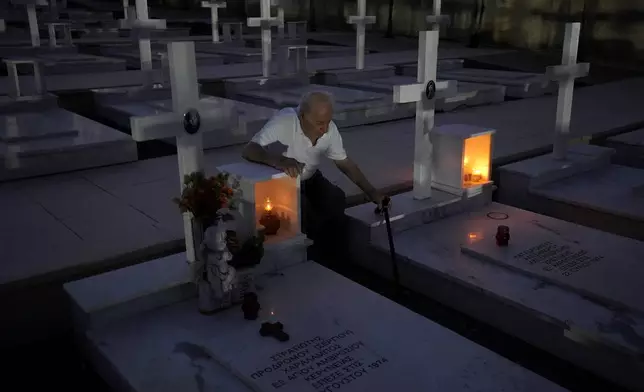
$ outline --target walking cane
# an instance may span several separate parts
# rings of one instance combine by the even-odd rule
[[[402,293],[400,282],[398,266],[392,232],[391,227],[390,215],[389,212],[391,204],[391,199],[388,197],[384,197],[382,203],[382,209],[380,206],[376,207],[375,213],[379,214],[383,213],[385,218],[385,222],[389,245],[390,254],[392,265],[392,270],[395,287],[396,296],[400,297]]]

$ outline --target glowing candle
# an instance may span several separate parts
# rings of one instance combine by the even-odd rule
[[[267,235],[275,235],[278,231],[280,227],[281,223],[279,218],[277,214],[273,210],[274,207],[270,199],[271,198],[267,198],[264,207],[264,212],[261,217],[259,223],[264,226],[264,233]]]

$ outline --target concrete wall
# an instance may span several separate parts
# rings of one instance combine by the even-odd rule
[[[453,22],[445,37],[467,41],[475,30],[481,3],[485,6],[481,24],[481,42],[491,42],[532,49],[546,49],[560,47],[563,33],[563,24],[567,21],[581,21],[585,24],[582,36],[582,49],[586,54],[609,60],[635,60],[644,61],[644,1],[640,0],[443,0],[443,12],[451,16]],[[431,8],[432,0],[395,0],[393,17],[395,34],[414,35],[424,27],[423,17]],[[344,19],[355,12],[356,3],[340,0],[312,0],[315,5],[317,26],[331,28],[345,27]],[[369,14],[378,16],[377,30],[385,31],[387,26],[388,0],[368,0]],[[293,7],[294,16],[308,17],[307,7]],[[288,0],[289,3],[308,3],[308,1]]]
[[[561,45],[565,21],[580,21],[584,23],[581,50],[586,55],[612,62],[625,60],[644,62],[644,1],[640,0],[443,0],[443,12],[451,16],[453,23],[444,36],[469,42],[470,35],[476,30],[477,20],[481,4],[485,5],[481,25],[481,42],[491,42],[536,50],[556,48]],[[432,0],[395,0],[393,17],[395,34],[414,35],[424,28],[424,16],[431,8]],[[312,0],[315,6],[316,21],[319,28],[346,28],[345,18],[355,12],[356,2],[337,0]],[[368,0],[368,13],[378,17],[376,29],[384,32],[387,26],[388,0]],[[289,14],[293,17],[305,18],[309,16],[308,0],[281,0],[288,3]]]
[[[475,30],[481,4],[485,5],[481,26],[481,43],[491,42],[536,50],[560,47],[563,33],[563,24],[567,21],[580,21],[584,23],[581,47],[582,54],[611,62],[644,62],[644,0],[443,0],[443,12],[451,16],[453,23],[446,32],[445,37],[467,42]],[[290,19],[308,19],[319,30],[349,29],[345,21],[347,16],[355,13],[356,2],[340,0],[277,0],[285,9],[286,17]],[[394,34],[413,35],[424,28],[424,17],[431,8],[433,0],[394,0],[393,26]],[[377,16],[377,24],[372,28],[385,32],[387,25],[389,0],[367,0],[368,14]],[[245,10],[250,16],[259,12],[259,0],[245,0]],[[228,2],[232,8],[241,9],[242,0]],[[157,0],[165,3],[193,1],[197,0]]]

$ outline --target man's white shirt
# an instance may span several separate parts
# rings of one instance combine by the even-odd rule
[[[348,157],[343,146],[342,138],[335,123],[331,120],[327,132],[319,138],[315,146],[303,132],[300,123],[297,110],[293,108],[286,108],[281,110],[253,137],[251,141],[265,147],[276,143],[288,147],[284,155],[305,164],[301,179],[305,180],[311,177],[319,167],[322,155],[332,160],[343,160]]]

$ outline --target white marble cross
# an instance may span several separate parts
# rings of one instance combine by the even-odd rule
[[[448,15],[441,14],[441,4],[442,0],[433,0],[432,14],[427,16],[426,17],[426,22],[429,26],[429,30],[439,30],[442,25],[447,25],[450,23],[450,19]]]
[[[162,30],[166,28],[166,21],[158,19],[149,19],[147,0],[136,0],[136,15],[132,15],[131,12],[126,13],[128,19],[120,21],[120,28],[135,30],[139,36],[138,42],[139,46],[141,69],[143,71],[152,71],[152,58],[151,41],[148,33],[152,30]]]
[[[356,69],[360,70],[364,69],[365,47],[365,26],[368,24],[372,24],[376,22],[376,16],[366,16],[366,0],[357,0],[357,15],[349,16],[347,23],[356,25]]]
[[[590,63],[577,63],[578,46],[581,27],[581,23],[566,23],[562,61],[562,65],[547,67],[546,74],[549,79],[559,83],[555,130],[555,135],[553,153],[555,159],[560,160],[566,159],[569,137],[574,88],[575,79],[588,75],[590,67]]]
[[[227,5],[225,1],[211,0],[205,0],[201,2],[201,7],[206,8],[210,8],[211,12],[212,37],[212,43],[220,43],[219,34],[219,17],[218,12],[219,8],[226,8]]]
[[[183,189],[183,180],[185,175],[203,170],[203,133],[217,129],[223,121],[227,121],[237,113],[232,113],[231,108],[224,105],[218,108],[214,108],[206,103],[200,103],[194,42],[172,42],[168,44],[168,50],[173,111],[156,115],[132,117],[130,123],[133,139],[137,141],[144,141],[168,138],[176,138],[181,190]],[[187,253],[189,262],[193,263],[197,260],[193,243],[194,236],[191,218],[188,214],[184,214],[184,227]]]
[[[41,43],[38,22],[37,17],[36,6],[40,6],[43,7],[48,5],[48,0],[11,0],[12,5],[22,5],[26,6],[31,42],[32,47],[39,47]]]
[[[439,33],[436,29],[432,31],[423,31],[419,32],[418,67],[417,84],[394,86],[394,103],[405,103],[416,102],[416,111],[413,179],[413,194],[415,199],[419,200],[431,198],[432,170],[432,146],[430,134],[434,126],[435,104],[435,98],[441,95],[449,90],[454,90],[454,82],[442,81],[436,83],[437,65],[437,57]]]
[[[249,27],[261,27],[262,53],[262,67],[263,77],[267,78],[270,76],[272,51],[271,42],[271,30],[272,26],[280,26],[280,18],[276,17],[271,17],[271,0],[260,0],[261,12],[259,18],[248,18],[247,23]]]

